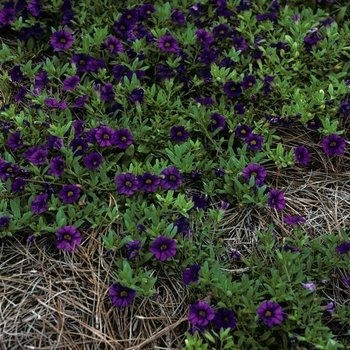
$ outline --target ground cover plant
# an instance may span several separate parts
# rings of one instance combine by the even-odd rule
[[[349,151],[350,79],[349,10],[346,2],[313,0],[307,7],[302,1],[171,1],[167,2],[63,1],[5,1],[0,10],[1,63],[0,160],[1,197],[0,202],[0,298],[0,345],[5,349],[304,349],[345,349],[350,347],[350,321],[349,312],[350,264],[349,213],[350,208]]]

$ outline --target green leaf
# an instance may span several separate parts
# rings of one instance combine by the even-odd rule
[[[16,218],[20,218],[21,217],[21,213],[19,205],[17,204],[15,200],[11,200],[10,202],[10,206],[13,214]]]

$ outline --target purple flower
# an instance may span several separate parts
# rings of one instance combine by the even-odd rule
[[[248,49],[248,46],[245,39],[242,37],[234,37],[232,42],[232,46],[237,50],[244,51]]]
[[[148,230],[143,224],[139,223],[137,225],[137,229],[142,232],[148,232]]]
[[[16,193],[23,192],[27,183],[23,178],[20,177],[11,183],[11,187],[12,191]]]
[[[156,190],[157,186],[160,182],[160,178],[156,175],[152,175],[150,172],[146,172],[142,175],[137,176],[138,185],[138,189],[141,190],[147,191],[148,192],[152,192]]]
[[[8,145],[12,150],[17,149],[22,147],[24,143],[24,140],[21,138],[20,131],[16,131],[15,133],[11,134],[8,141]]]
[[[193,204],[194,202],[194,207],[192,208],[196,208],[205,210],[206,208],[207,201],[205,197],[200,196],[199,194],[195,193],[192,198]]]
[[[16,18],[16,11],[12,8],[8,8],[4,7],[0,12],[0,24],[4,25],[4,26],[12,23]]]
[[[234,312],[228,309],[223,308],[219,308],[215,314],[213,321],[213,323],[217,326],[219,330],[222,329],[226,329],[228,328],[233,329],[236,327],[237,321]]]
[[[171,52],[175,53],[179,51],[178,42],[178,41],[174,39],[171,35],[167,35],[165,36],[164,36],[159,39],[158,40],[158,46],[162,51]]]
[[[311,157],[309,153],[307,148],[303,146],[298,146],[294,151],[294,159],[301,165],[306,166],[309,161],[310,161]]]
[[[84,105],[86,100],[88,99],[89,95],[87,95],[87,94],[83,96],[78,98],[77,99],[72,105],[73,108],[77,108],[85,106]]]
[[[231,258],[236,260],[240,260],[242,259],[242,255],[241,254],[238,250],[234,250],[233,252],[232,250],[231,257]]]
[[[75,138],[81,136],[84,132],[84,120],[75,120],[72,125],[73,125],[74,129],[74,136]]]
[[[222,131],[225,127],[226,122],[226,118],[223,116],[215,112],[214,111],[211,115],[210,119],[211,121],[211,127],[212,131],[214,131],[221,127]]]
[[[209,32],[208,32],[203,29],[200,29],[196,31],[196,42],[204,46],[210,46],[214,41],[214,40]]]
[[[17,164],[13,164],[13,166],[11,162],[2,161],[4,160],[1,157],[0,160],[0,178],[5,179],[14,176],[15,174],[19,172],[19,168]]]
[[[50,42],[51,44],[54,48],[54,52],[67,50],[69,47],[73,45],[74,41],[74,39],[72,35],[66,30],[60,30],[58,31],[57,31],[52,34],[52,38]]]
[[[16,64],[9,72],[10,78],[11,76],[11,81],[14,82],[22,80],[24,76],[21,70],[21,67],[17,65]]]
[[[115,307],[125,307],[129,305],[135,297],[136,295],[136,291],[130,288],[126,287],[123,286],[116,282],[117,283],[113,283],[108,292],[111,297],[112,303]]]
[[[271,190],[269,193],[268,204],[270,208],[275,209],[278,211],[282,210],[285,208],[286,204],[283,193],[281,191],[277,190]]]
[[[247,148],[250,150],[257,151],[261,150],[263,143],[263,137],[262,137],[259,135],[252,133],[244,139],[244,141],[248,146]]]
[[[31,208],[34,214],[39,214],[47,209],[49,205],[48,201],[49,195],[46,193],[42,193],[44,194],[37,195],[31,204]]]
[[[170,18],[172,22],[179,24],[181,27],[185,22],[185,18],[184,14],[180,11],[176,10],[173,10],[172,9]]]
[[[249,126],[245,125],[239,125],[241,126],[237,126],[235,132],[236,136],[240,138],[244,138],[244,139],[252,134],[252,130]]]
[[[128,129],[124,128],[115,131],[113,136],[112,139],[112,143],[115,147],[116,146],[121,149],[125,149],[132,144],[134,139],[131,133]]]
[[[128,25],[132,25],[137,23],[139,19],[139,14],[137,9],[133,8],[134,9],[125,9],[122,14],[122,15],[119,20],[123,22]]]
[[[170,136],[171,140],[181,142],[186,141],[189,136],[189,132],[186,130],[184,126],[175,126],[171,128],[170,132]]]
[[[199,301],[199,302],[190,306],[189,311],[189,316],[188,318],[190,323],[199,326],[206,326],[210,321],[214,319],[215,315],[215,313],[213,309],[209,306],[209,304],[204,301]]]
[[[350,286],[350,275],[348,275],[347,278],[342,280],[342,281],[344,284],[345,285]]]
[[[255,179],[255,185],[259,186],[263,186],[266,175],[266,169],[258,164],[253,163],[244,168],[242,172],[244,178],[245,178],[248,184],[250,181],[252,175]]]
[[[27,91],[27,87],[25,86],[23,86],[19,92],[13,96],[14,101],[17,102],[22,101],[25,96]]]
[[[155,255],[155,258],[163,262],[164,261],[171,257],[173,257],[176,253],[176,242],[174,239],[166,237],[167,236],[160,236],[155,239],[155,241],[151,244],[150,248],[150,252]]]
[[[31,14],[35,17],[39,16],[42,9],[43,9],[43,5],[42,5],[40,0],[30,0],[29,4],[28,5],[28,9]]]
[[[87,55],[83,53],[79,54],[77,54],[72,57],[71,62],[72,63],[76,66],[77,70],[77,73],[86,72],[88,71],[93,59],[92,58],[92,57]]]
[[[215,174],[216,176],[221,178],[226,174],[226,170],[220,168],[216,168],[218,169],[215,169]]]
[[[129,242],[126,244],[128,260],[131,260],[137,256],[138,256],[139,252],[141,248],[141,242],[140,240],[137,240]]]
[[[185,286],[191,283],[192,282],[197,282],[199,278],[199,271],[201,268],[201,266],[196,264],[194,264],[188,269],[184,270],[182,274]]]
[[[306,222],[305,218],[304,218],[301,216],[294,217],[290,215],[289,215],[287,216],[286,216],[284,220],[285,222],[286,223],[290,225],[298,225],[300,223],[304,223]]]
[[[67,108],[66,101],[64,100],[60,102],[53,98],[46,98],[44,101],[44,103],[48,106],[52,108],[56,108],[65,109]]]
[[[200,57],[200,61],[204,64],[208,66],[209,66],[216,62],[218,58],[216,53],[208,48],[206,48],[201,52]]]
[[[311,130],[318,130],[321,125],[321,122],[319,118],[318,117],[314,117],[313,119],[308,120],[306,124],[307,124],[306,127]]]
[[[118,55],[119,53],[124,52],[124,49],[122,43],[117,39],[113,37],[107,37],[106,46],[110,52],[114,55]]]
[[[28,237],[26,241],[28,243],[33,243],[35,241],[36,237],[35,235],[32,235],[28,236]]]
[[[337,134],[330,134],[328,137],[322,140],[322,146],[326,155],[330,156],[335,155],[339,155],[344,153],[344,151],[346,144],[345,140]]]
[[[135,88],[128,96],[129,100],[136,105],[137,105],[141,104],[144,100],[144,90],[141,88]]]
[[[39,75],[35,77],[35,81],[34,86],[35,89],[41,89],[45,88],[45,87],[48,83],[49,82],[48,77],[48,73],[46,71],[42,71]]]
[[[76,250],[78,246],[82,241],[82,237],[80,233],[77,231],[75,227],[71,226],[64,226],[66,227],[59,228],[56,233],[57,239],[56,244],[56,248],[65,250],[70,251]]]
[[[28,157],[28,159],[32,164],[37,165],[42,165],[46,163],[48,151],[44,149],[38,149],[32,154]]]
[[[241,85],[240,83],[236,83],[232,81],[228,81],[230,82],[226,82],[223,87],[224,91],[229,98],[232,98],[240,96],[242,93]]]
[[[312,282],[304,282],[306,283],[301,282],[300,284],[306,289],[313,291],[311,292],[316,292],[316,287],[314,283]]]
[[[103,87],[101,92],[100,94],[101,100],[107,101],[110,102],[114,102],[115,97],[115,93],[113,89],[113,84],[108,83]]]
[[[75,138],[71,141],[70,146],[72,149],[72,151],[76,157],[77,156],[83,155],[88,148],[88,145],[86,141],[82,138]]]
[[[154,13],[156,11],[155,7],[151,4],[143,4],[139,9],[139,16],[144,19],[149,18],[151,17],[152,13]]]
[[[100,147],[109,147],[113,146],[114,143],[113,140],[115,132],[116,131],[111,129],[107,126],[104,126],[102,127],[96,131],[95,136],[95,138],[97,142]]]
[[[282,308],[277,302],[269,301],[264,301],[261,305],[257,310],[257,313],[260,319],[264,321],[268,327],[271,327],[278,324],[282,322],[284,318],[284,316]]]
[[[101,165],[103,161],[103,157],[98,153],[97,152],[93,152],[88,155],[89,156],[84,157],[84,159],[83,161],[86,167],[90,169],[96,169]]]
[[[50,164],[50,169],[48,170],[48,174],[51,175],[51,174],[58,177],[59,176],[63,174],[66,164],[63,160],[63,156],[61,155],[51,159]]]
[[[9,216],[3,216],[1,217],[0,218],[0,228],[3,228],[8,227],[11,219]]]
[[[245,112],[245,106],[243,104],[239,103],[235,105],[234,108],[234,113],[237,115],[243,115]]]
[[[323,308],[324,311],[323,316],[330,316],[334,314],[335,312],[335,306],[334,302],[331,302],[329,303],[325,306]]]
[[[300,19],[300,14],[293,14],[291,17],[293,21],[298,22]]]
[[[181,215],[180,217],[175,220],[174,225],[177,229],[177,233],[188,233],[190,229],[190,225],[188,220],[189,219]]]
[[[210,105],[215,105],[215,103],[213,99],[209,97],[202,98],[200,97],[196,97],[195,100],[195,102],[199,103],[203,106]]]
[[[338,246],[335,249],[335,251],[342,255],[348,253],[350,250],[350,243],[348,242],[344,242],[342,243]]]
[[[256,84],[256,80],[254,76],[252,75],[246,75],[243,79],[241,85],[242,83],[243,88],[246,90],[250,88]]]
[[[73,76],[68,78],[63,81],[63,85],[62,90],[64,91],[71,90],[75,90],[78,85],[80,81],[80,77],[76,75]]]
[[[127,174],[120,174],[116,177],[115,181],[117,186],[117,190],[119,194],[131,195],[135,192],[134,191],[138,190],[138,182],[136,179],[134,174],[130,173],[125,173]]]
[[[61,201],[62,199],[65,203],[70,204],[80,198],[80,187],[73,185],[68,184],[63,187],[59,194]]]
[[[219,39],[223,39],[227,37],[228,36],[229,28],[226,24],[219,24],[213,28],[213,33],[214,37],[218,38]]]
[[[160,186],[165,190],[174,190],[178,189],[179,185],[183,182],[183,178],[179,171],[175,166],[171,166],[171,167],[165,169],[160,173],[163,177],[160,182]]]

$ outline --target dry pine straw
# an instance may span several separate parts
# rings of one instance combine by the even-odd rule
[[[180,276],[169,278],[164,270],[155,271],[152,276],[158,277],[157,287],[158,297],[136,298],[130,307],[118,309],[112,306],[107,290],[115,280],[113,273],[113,255],[107,258],[100,237],[98,230],[84,234],[85,240],[76,252],[57,251],[44,237],[25,247],[15,239],[0,246],[0,350],[35,349],[91,349],[141,350],[158,348],[163,349],[182,349],[184,333],[189,327],[187,320],[190,298]],[[278,188],[285,193],[287,208],[280,213],[251,206],[242,206],[227,211],[219,234],[221,241],[227,248],[227,252],[217,259],[228,262],[231,251],[237,249],[246,257],[255,252],[263,258],[263,252],[258,250],[256,236],[250,227],[264,232],[272,222],[276,228],[278,244],[282,244],[284,237],[293,235],[292,229],[283,223],[285,215],[303,215],[307,221],[303,226],[313,239],[324,233],[339,233],[341,228],[350,227],[350,193],[349,150],[344,155],[330,159],[324,155],[320,146],[314,143],[306,144],[304,139],[303,144],[308,147],[315,162],[308,168],[295,167],[277,170],[275,166],[267,166],[268,174],[267,183],[272,188]],[[347,272],[336,269],[323,295],[337,304],[349,304],[349,290],[345,290],[340,280],[346,277]],[[232,263],[232,273],[239,274],[245,271]],[[301,144],[300,140],[289,138],[288,145],[293,146]],[[344,329],[339,329],[339,333],[344,333]]]

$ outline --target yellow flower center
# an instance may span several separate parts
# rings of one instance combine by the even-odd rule
[[[248,85],[251,86],[254,84],[251,82],[249,82]]]
[[[120,292],[120,297],[127,297],[128,295],[127,291],[123,290],[125,291]]]
[[[66,39],[65,38],[61,38],[60,41],[62,43],[66,43]]]
[[[165,250],[167,249],[167,245],[163,244],[160,248],[160,250],[164,251]]]
[[[206,312],[202,310],[199,312],[199,316],[204,317],[206,317]]]
[[[127,138],[124,136],[122,136],[121,139],[124,143],[125,142],[127,141]]]
[[[224,30],[220,30],[219,33],[219,34],[223,35],[225,33]]]
[[[337,143],[333,141],[333,142],[330,143],[331,148],[332,147],[334,147],[338,144]]]
[[[70,197],[74,195],[74,192],[73,191],[69,191],[67,194],[68,197]]]
[[[146,184],[152,184],[152,180],[150,179],[148,179],[144,182],[146,182]]]
[[[177,176],[171,175],[169,177],[170,180],[175,181],[176,181],[177,178],[175,177]]]
[[[111,139],[110,138],[109,134],[104,134],[103,137],[103,139],[107,140]]]
[[[251,174],[249,175],[256,177],[257,175],[257,173],[255,172],[251,172]]]
[[[212,121],[212,124],[217,124],[217,122],[214,118]]]
[[[250,143],[250,145],[254,145],[253,146],[257,144],[258,143],[254,140],[251,140]]]
[[[12,172],[14,170],[10,167],[6,169],[6,172]]]
[[[132,187],[132,182],[130,181],[126,181],[125,184],[126,186],[131,187]]]
[[[170,47],[172,45],[168,42],[167,42],[163,45],[166,47]]]
[[[266,311],[265,313],[265,317],[270,317],[272,315],[271,311]]]
[[[72,237],[68,234],[66,234],[63,236],[64,240],[69,241],[71,241]]]
[[[84,61],[83,59],[79,61],[79,64],[84,65],[86,64],[85,59]]]
[[[184,135],[183,134],[181,131],[179,131],[175,134],[180,137]]]

